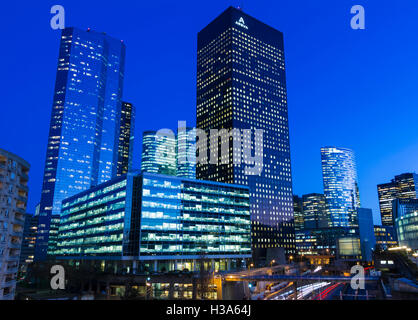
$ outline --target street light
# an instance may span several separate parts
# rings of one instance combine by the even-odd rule
[[[275,260],[273,259],[270,264],[271,268],[274,262],[275,264]]]
[[[252,262],[249,266],[249,270],[251,270],[251,267],[254,267],[254,264]]]

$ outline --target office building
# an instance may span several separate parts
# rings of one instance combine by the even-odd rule
[[[308,256],[321,256],[335,259],[354,260],[360,260],[362,256],[360,240],[360,236],[358,228],[338,227],[332,227],[334,228],[311,229],[306,229],[296,232],[296,247],[299,255]]]
[[[38,216],[29,213],[25,213],[25,222],[23,231],[23,235],[21,248],[19,268],[20,271],[25,272],[27,268],[28,264],[32,263],[34,260],[36,239],[38,223]]]
[[[133,104],[126,102],[122,102],[120,124],[120,130],[118,147],[118,151],[117,174],[119,176],[128,173],[132,168],[132,162],[134,143],[135,116],[135,107]]]
[[[294,224],[295,232],[298,231],[303,230],[304,228],[304,223],[303,206],[303,202],[302,198],[296,195],[294,195],[293,198],[294,218]]]
[[[418,251],[418,199],[397,199],[393,201],[393,213],[394,225],[397,235],[397,239],[400,246],[405,246],[413,250]]]
[[[62,29],[49,134],[44,171],[35,259],[42,260],[46,258],[51,220],[51,216],[59,216],[62,200],[114,177],[117,173],[122,96],[125,56],[125,46],[122,41],[113,38],[106,34],[89,30],[81,30],[73,27]]]
[[[375,248],[376,242],[374,228],[373,218],[373,214],[371,209],[363,208],[358,208],[357,210],[358,224],[362,256],[362,260],[365,261],[371,262],[373,257],[372,254]]]
[[[177,173],[177,166],[176,137],[174,133],[168,130],[164,130],[160,131],[146,131],[143,133],[142,146],[141,172],[169,175],[175,176]]]
[[[325,205],[325,198],[323,194],[313,193],[307,194],[302,196],[304,226],[304,228],[308,229],[323,228],[327,228],[329,225],[329,221]]]
[[[398,243],[396,239],[396,231],[395,231],[393,226],[374,225],[374,229],[376,244],[376,249],[382,250],[386,250],[389,248],[398,246]]]
[[[414,173],[405,173],[397,176],[388,183],[380,184],[377,186],[379,199],[379,203],[381,215],[382,225],[389,226],[393,226],[392,204],[393,200],[398,199],[416,199],[418,192],[418,175]]]
[[[324,192],[326,204],[326,208],[330,221],[330,226],[335,227],[351,227],[357,225],[357,210],[360,206],[360,202],[358,185],[356,164],[354,152],[348,149],[333,147],[325,147],[321,149],[321,156]]]
[[[259,21],[238,9],[230,7],[198,33],[197,56],[197,128],[205,132],[207,139],[200,135],[197,142],[198,155],[196,174],[198,179],[215,181],[248,186],[250,190],[252,226],[252,241],[254,258],[261,261],[285,253],[290,254],[295,252],[292,185],[287,98],[283,33]],[[247,154],[248,149],[252,150],[251,155]]]
[[[177,171],[176,176],[185,178],[194,179],[196,178],[196,128],[179,128],[177,135]]]
[[[249,193],[248,188],[243,186],[181,178],[170,176],[146,173],[138,174],[131,173],[126,176],[119,177],[64,200],[59,230],[59,235],[55,254],[57,259],[81,260],[94,260],[103,263],[117,261],[137,270],[168,270],[183,269],[196,270],[196,261],[202,257],[210,259],[215,269],[222,270],[228,269],[233,264],[241,264],[243,259],[251,258]]]
[[[14,300],[16,282],[25,221],[26,208],[28,195],[28,175],[30,167],[29,163],[18,156],[0,148],[0,300]]]

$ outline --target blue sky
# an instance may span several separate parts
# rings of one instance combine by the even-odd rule
[[[1,94],[0,147],[19,155],[31,163],[30,182],[29,211],[33,211],[40,197],[43,171],[54,86],[60,33],[50,28],[50,7],[56,4],[64,5],[66,13],[66,25],[103,31],[113,36],[124,40],[127,47],[124,100],[134,103],[137,107],[135,165],[139,167],[140,140],[141,132],[148,129],[175,128],[178,120],[186,120],[189,125],[195,125],[196,33],[230,5],[243,5],[245,12],[284,32],[294,194],[322,192],[320,146],[331,145],[352,148],[356,153],[362,205],[373,209],[376,223],[380,222],[376,184],[388,181],[396,174],[418,171],[418,107],[418,40],[418,0],[391,1],[378,0],[300,1],[269,0],[221,1],[63,1],[31,1],[3,2],[0,17],[2,45],[0,52],[2,67],[0,82]],[[364,5],[366,16],[366,30],[352,30],[350,26],[350,8],[357,4]]]

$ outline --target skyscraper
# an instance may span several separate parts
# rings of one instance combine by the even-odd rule
[[[185,178],[194,179],[196,178],[196,130],[193,128],[179,128],[177,135],[177,176]]]
[[[398,199],[416,199],[418,194],[418,175],[414,173],[403,173],[405,174],[398,175],[388,183],[383,184],[379,184],[377,187],[378,191],[379,203],[381,215],[382,225],[389,226],[393,226],[393,208],[392,204],[393,200]]]
[[[285,66],[283,34],[237,9],[230,7],[198,33],[197,82],[197,128],[205,131],[208,137],[217,129],[221,138],[226,139],[228,151],[226,155],[219,155],[217,150],[210,150],[211,158],[208,164],[209,154],[200,154],[205,147],[205,142],[200,135],[197,142],[198,157],[196,173],[198,179],[218,181],[249,186],[251,198],[252,238],[254,258],[271,256],[270,252],[278,252],[281,247],[288,253],[293,253],[295,248],[294,235],[292,187]],[[233,129],[242,134],[246,130],[251,130],[251,148],[262,142],[262,149],[251,153],[261,158],[262,164],[254,160],[253,165],[261,170],[249,173],[245,164],[233,163],[232,159],[238,153],[241,158],[240,152],[245,143],[232,141]],[[263,130],[261,137],[256,135],[256,130]],[[213,163],[213,155],[217,163]]]
[[[354,152],[348,149],[333,147],[325,147],[321,149],[321,154],[323,181],[326,206],[330,220],[330,227],[349,227],[357,225],[356,217],[357,215],[357,210],[360,206],[359,192],[357,178],[357,172]]]
[[[23,159],[5,150],[0,149],[0,300],[12,300],[14,299],[18,270],[19,258],[21,250],[25,219],[28,191],[28,176],[30,165]]]
[[[26,213],[25,218],[25,223],[24,225],[21,250],[19,266],[19,270],[25,272],[28,264],[34,261],[35,250],[36,236],[37,232],[38,220],[39,216],[30,214],[31,213]]]
[[[175,134],[168,130],[166,131],[146,131],[143,133],[142,146],[141,172],[165,174],[168,175],[176,175],[177,171],[176,139]]]
[[[135,107],[130,103],[126,102],[122,102],[121,114],[120,123],[120,130],[118,148],[117,176],[128,173],[132,167],[132,161],[134,142],[135,115]]]
[[[296,195],[293,196],[294,216],[294,225],[295,231],[300,231],[305,228],[304,227],[303,205],[303,203],[302,198]]]
[[[325,198],[323,194],[313,193],[311,194],[307,194],[302,196],[303,206],[303,212],[304,228],[308,229],[327,228],[329,224],[327,213],[325,205]]]
[[[117,170],[121,104],[124,73],[125,53],[125,46],[122,41],[112,38],[104,33],[94,32],[89,29],[86,31],[75,28],[67,28],[62,31],[57,70],[50,126],[40,206],[40,211],[36,249],[36,259],[42,260],[46,257],[49,235],[51,216],[58,217],[60,213],[61,201],[68,197],[87,189],[116,175]]]

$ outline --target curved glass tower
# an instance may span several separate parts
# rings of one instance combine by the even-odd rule
[[[65,199],[93,186],[108,180],[116,175],[120,126],[121,102],[124,75],[125,53],[125,46],[122,41],[111,37],[104,33],[70,27],[62,30],[58,61],[54,94],[41,197],[39,223],[36,244],[36,260],[42,260],[46,258],[51,226],[60,214],[61,202]]]
[[[356,209],[360,207],[360,202],[357,178],[357,172],[354,152],[349,149],[333,147],[322,147],[321,152],[322,170],[323,178],[324,192],[326,203],[326,208],[330,221],[330,226],[335,227],[348,227],[357,225],[356,213]]]

